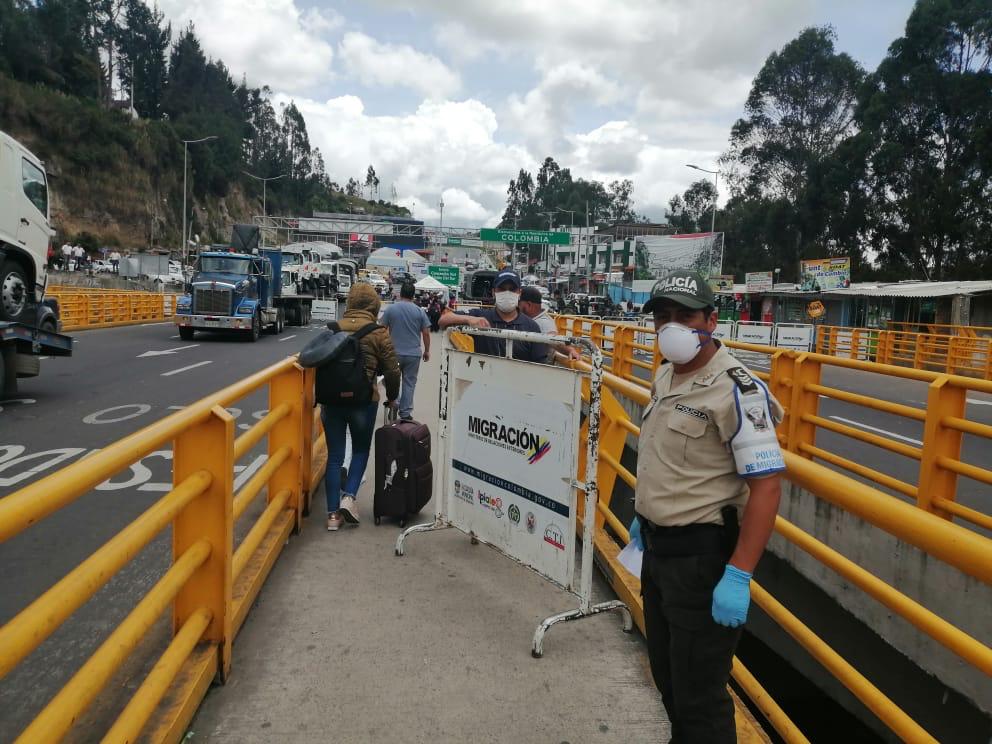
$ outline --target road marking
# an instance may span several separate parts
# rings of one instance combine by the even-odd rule
[[[868,425],[860,422],[837,416],[829,416],[829,418],[851,425],[875,432],[887,435],[891,437],[921,446],[923,445],[923,441],[908,437],[886,430]]]
[[[198,347],[200,344],[194,344],[182,347],[177,347],[173,349],[157,351],[148,351],[141,354],[136,358],[142,358],[174,354],[180,351]]]
[[[110,424],[120,422],[141,416],[150,411],[152,406],[148,404],[126,404],[100,410],[86,416],[82,419],[83,423],[90,424]],[[106,418],[107,414],[118,411],[123,412],[119,415],[114,417]]]
[[[296,337],[296,335],[295,334],[279,339],[280,342],[287,341]]]
[[[194,364],[164,373],[161,374],[161,376],[171,376],[177,374],[212,363],[213,361],[209,360]]]
[[[173,336],[169,337],[170,339],[171,340],[178,339],[181,337],[178,335]]]
[[[163,324],[171,321],[159,321],[157,322],[140,324],[140,327],[144,327],[148,326],[157,325]]]
[[[988,401],[970,398],[967,398],[967,403],[977,405],[981,405],[992,406],[992,401]]]

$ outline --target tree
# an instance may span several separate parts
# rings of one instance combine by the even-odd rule
[[[366,174],[365,185],[369,190],[370,200],[373,192],[377,195],[380,181],[372,165],[370,163]]]
[[[838,150],[856,134],[855,112],[860,88],[866,74],[849,55],[835,52],[832,28],[808,28],[781,50],[770,55],[754,80],[745,107],[745,114],[732,128],[729,152],[721,160],[729,172],[732,194],[767,200],[770,205],[781,200],[792,207],[793,216],[788,224],[780,226],[791,234],[792,256],[783,268],[783,279],[803,256],[824,255],[829,239],[837,239],[833,213],[849,208],[859,181],[858,162],[837,159]],[[851,251],[856,252],[859,246],[851,245]]]
[[[633,210],[633,182],[629,179],[611,181],[608,190],[609,205],[608,210],[608,220],[613,223],[636,222],[637,217]]]
[[[171,33],[171,23],[163,26],[164,14],[160,11],[151,9],[141,0],[126,0],[124,15],[124,27],[118,30],[119,69],[118,74],[122,87],[130,94],[133,90],[132,105],[142,118],[159,119],[162,114],[162,101],[168,78],[167,54]]]
[[[668,223],[679,232],[692,232],[709,229],[716,197],[716,189],[713,183],[708,180],[702,179],[695,182],[681,195],[673,196],[669,203]]]
[[[904,36],[893,43],[862,97],[859,113],[863,129],[863,154],[869,163],[867,181],[877,210],[872,224],[883,265],[911,266],[917,276],[929,279],[970,277],[992,269],[992,214],[989,185],[992,174],[992,21],[986,0],[918,0],[907,22]]]

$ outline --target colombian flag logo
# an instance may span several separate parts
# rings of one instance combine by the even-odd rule
[[[542,458],[550,451],[551,445],[550,440],[542,439],[537,447],[531,449],[531,453],[528,458],[528,464],[534,464]]]

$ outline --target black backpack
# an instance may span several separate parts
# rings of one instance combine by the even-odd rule
[[[349,335],[340,345],[332,356],[316,368],[315,393],[317,402],[326,405],[356,405],[370,402],[372,398],[373,386],[366,374],[365,359],[360,342],[363,337],[381,327],[374,321]]]

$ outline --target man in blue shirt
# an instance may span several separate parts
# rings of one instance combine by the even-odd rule
[[[439,323],[441,329],[459,325],[466,325],[478,328],[498,328],[537,333],[541,333],[541,329],[535,321],[518,310],[521,288],[520,277],[510,269],[504,269],[498,273],[493,283],[495,290],[495,308],[476,308],[464,313],[449,313],[442,316]],[[513,341],[513,359],[542,363],[548,362],[548,346],[544,344],[520,341]],[[505,356],[505,341],[497,339],[473,336],[475,352],[495,356]]]
[[[389,329],[402,374],[402,389],[399,401],[399,415],[402,420],[412,420],[414,395],[421,359],[425,362],[429,361],[430,353],[430,323],[423,309],[413,302],[415,291],[414,285],[406,281],[401,287],[399,301],[385,309],[380,322]],[[421,339],[424,343],[421,351]]]

